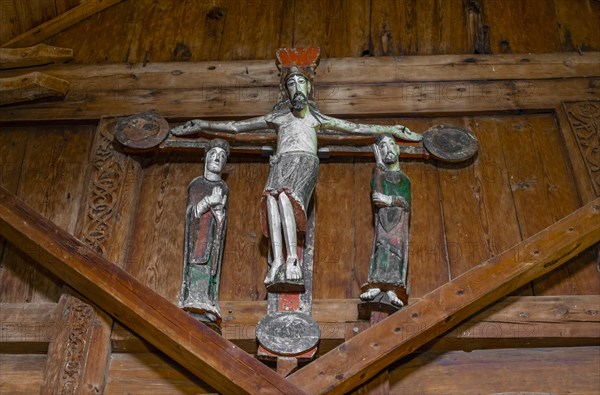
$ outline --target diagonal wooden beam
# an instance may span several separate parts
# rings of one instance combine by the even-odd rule
[[[123,0],[86,0],[80,4],[48,21],[21,34],[11,39],[2,45],[2,47],[23,47],[35,45],[48,38],[109,7],[122,1]]]
[[[312,394],[330,393],[344,393],[359,385],[396,360],[410,353],[454,326],[479,310],[501,297],[559,266],[600,240],[600,197],[539,233],[501,254],[482,263],[460,276],[426,295],[416,303],[405,308],[355,337],[288,377],[290,381]]]
[[[60,228],[51,221],[43,217],[21,200],[0,186],[0,234],[114,317],[124,323],[159,349],[220,392],[228,394],[253,393],[270,394],[304,394],[301,389],[290,383],[273,371],[181,310],[158,294]]]

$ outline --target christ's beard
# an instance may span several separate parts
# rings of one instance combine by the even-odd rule
[[[306,96],[302,93],[301,92],[297,92],[294,96],[291,101],[291,103],[293,110],[298,111],[298,112],[302,110],[306,107],[308,101]]]

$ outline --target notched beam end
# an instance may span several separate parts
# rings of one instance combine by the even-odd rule
[[[39,44],[34,46],[22,48],[0,48],[0,69],[9,69],[36,66],[50,64],[58,64],[66,62],[73,59],[73,49],[69,48],[57,47],[44,44]]]
[[[64,98],[70,89],[70,83],[65,80],[39,72],[32,72],[17,77],[3,78],[0,79],[0,105],[27,102],[44,98]]]

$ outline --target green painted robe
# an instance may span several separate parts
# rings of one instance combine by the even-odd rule
[[[393,290],[405,303],[407,296],[407,280],[411,189],[410,179],[401,171],[388,171],[376,166],[373,173],[371,184],[372,192],[378,192],[393,197],[393,202],[391,207],[377,208],[374,217],[375,234],[369,268],[368,283],[363,286],[363,291],[372,288],[379,288],[383,291]],[[403,197],[408,204],[407,208],[399,199],[394,197]]]

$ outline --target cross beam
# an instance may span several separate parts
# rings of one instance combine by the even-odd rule
[[[288,377],[291,382],[300,386],[308,393],[314,394],[329,393],[344,393],[363,383],[396,360],[412,352],[456,325],[479,310],[505,295],[556,268],[600,240],[600,197],[535,235],[525,240],[499,255],[481,263],[467,272],[426,295],[417,302],[408,306],[360,334]]]
[[[253,393],[270,394],[300,394],[304,392],[233,344],[226,340],[118,267],[40,214],[7,190],[0,186],[0,234],[8,240],[111,315],[128,326],[159,349],[220,392],[230,394]]]

